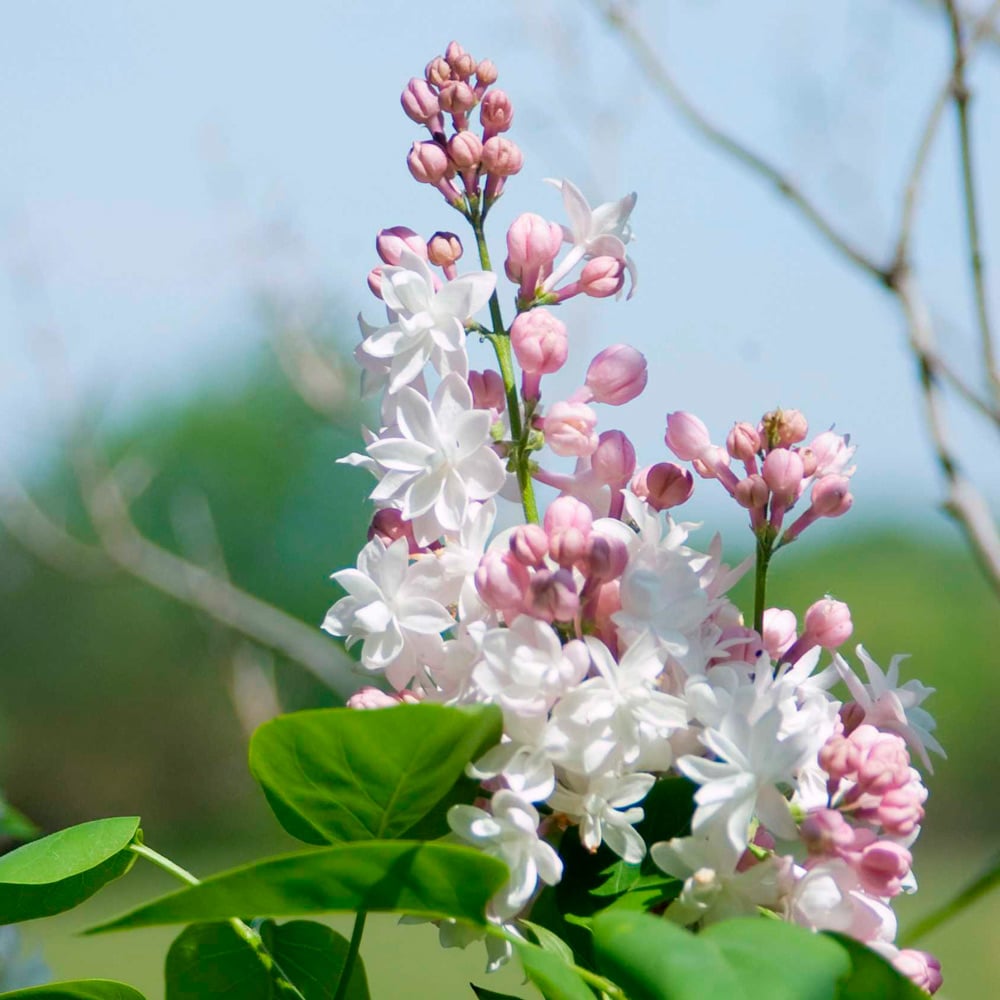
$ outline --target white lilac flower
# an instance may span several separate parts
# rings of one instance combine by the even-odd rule
[[[862,646],[858,645],[855,650],[865,667],[869,683],[865,685],[852,670],[842,656],[834,654],[834,665],[855,699],[865,712],[863,721],[879,729],[899,734],[915,750],[929,772],[934,773],[927,752],[927,747],[945,758],[944,749],[932,734],[937,725],[931,714],[918,706],[936,689],[925,686],[915,679],[899,685],[899,665],[906,655],[895,655],[885,673]]]
[[[377,538],[368,543],[359,554],[356,569],[346,569],[333,574],[333,579],[347,591],[347,596],[338,601],[328,612],[322,626],[329,634],[347,637],[347,647],[362,641],[361,663],[371,672],[382,672],[397,689],[404,687],[418,670],[422,658],[441,646],[441,633],[454,625],[454,621],[443,605],[428,594],[434,593],[436,568],[429,560],[410,564],[407,539],[400,538],[387,547]]]
[[[482,657],[482,641],[489,626],[487,622],[481,620],[459,621],[453,632],[453,636],[444,642],[440,655],[432,659],[428,658],[422,665],[423,669],[417,675],[415,685],[427,700],[452,705],[479,703],[486,699],[472,680],[473,667]]]
[[[420,544],[429,544],[444,532],[460,532],[470,501],[487,501],[500,490],[506,480],[503,464],[491,447],[488,411],[473,408],[471,392],[466,381],[455,373],[442,380],[431,402],[410,387],[399,390],[397,412],[398,436],[385,435],[367,445],[367,452],[385,474],[371,495],[376,502],[398,504],[404,518],[412,522],[415,537]]]
[[[633,192],[617,201],[604,203],[592,209],[582,192],[569,180],[546,179],[561,192],[569,226],[563,226],[563,241],[572,244],[572,248],[544,285],[545,291],[554,288],[580,260],[601,256],[611,256],[626,263],[631,279],[630,298],[635,290],[637,277],[634,261],[626,254],[625,247],[634,237],[628,222],[638,196]]]
[[[797,771],[808,760],[811,741],[809,733],[799,732],[779,740],[782,717],[778,708],[771,708],[753,723],[735,709],[723,719],[719,727],[706,729],[701,735],[701,741],[717,760],[686,756],[677,761],[676,767],[679,772],[701,786],[695,794],[696,809],[691,821],[694,835],[711,838],[728,850],[734,864],[747,847],[749,823],[755,815],[775,836],[791,839],[797,835],[787,801],[779,787],[791,784]]]
[[[366,334],[358,349],[376,362],[389,362],[388,391],[394,394],[422,373],[429,361],[442,376],[452,371],[464,377],[468,371],[465,337],[465,323],[487,303],[495,288],[496,276],[489,272],[475,272],[452,279],[435,292],[433,275],[427,261],[404,249],[400,265],[383,268],[381,289],[383,298],[394,320],[382,328],[361,327]],[[375,385],[379,380],[378,368],[372,365]]]
[[[446,539],[446,543],[436,554],[442,573],[442,580],[448,602],[457,604],[460,620],[467,621],[474,618],[484,618],[489,616],[490,610],[479,596],[474,577],[496,519],[496,504],[492,499],[482,503],[470,504],[466,510],[459,531]]]
[[[482,660],[473,668],[473,680],[489,699],[500,706],[504,713],[506,733],[516,742],[537,744],[547,721],[548,711],[557,699],[585,676],[589,665],[589,656],[582,642],[575,641],[563,646],[558,635],[550,625],[522,614],[507,628],[490,629],[484,637]]]
[[[545,739],[546,734],[542,730],[539,743],[519,743],[505,737],[503,741],[489,750],[478,760],[466,767],[468,775],[481,781],[502,778],[505,785],[527,801],[540,802],[548,798],[555,786],[555,770]]]
[[[472,805],[453,805],[447,814],[448,822],[453,832],[461,839],[505,863],[510,871],[510,878],[492,899],[491,908],[501,920],[513,917],[528,903],[540,880],[547,885],[555,885],[562,876],[562,862],[555,850],[538,836],[539,816],[534,807],[512,791],[504,789],[494,793],[491,802],[492,814]]]
[[[702,837],[686,837],[653,844],[650,849],[651,858],[663,872],[685,882],[680,894],[664,912],[668,918],[683,925],[701,922],[706,925],[722,920],[742,916],[757,916],[759,906],[776,909],[791,887],[790,861],[773,855],[738,871],[728,851],[721,849],[717,841]]]
[[[562,766],[577,773],[593,775],[621,764],[630,768],[665,771],[673,761],[669,738],[671,733],[687,726],[687,710],[684,702],[657,689],[655,684],[663,669],[653,641],[647,636],[630,646],[618,663],[601,640],[589,636],[586,642],[596,674],[561,698],[553,710],[549,727],[549,741],[554,759]]]
[[[633,826],[644,818],[644,809],[633,804],[642,800],[656,781],[652,774],[634,773],[625,775],[607,774],[591,778],[569,774],[565,784],[559,783],[547,802],[553,810],[564,814],[579,825],[581,842],[589,851],[596,851],[603,842],[616,854],[628,863],[640,863],[646,852],[645,844]]]

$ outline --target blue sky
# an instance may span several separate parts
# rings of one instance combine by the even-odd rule
[[[419,130],[399,111],[398,92],[453,37],[496,64],[516,107],[515,131],[527,163],[496,211],[491,242],[501,262],[505,223],[523,210],[561,218],[559,198],[541,179],[569,176],[596,202],[635,189],[639,292],[631,303],[595,302],[568,309],[574,353],[553,389],[573,390],[592,354],[609,342],[630,341],[649,355],[652,389],[627,409],[603,415],[632,436],[644,462],[662,458],[663,413],[680,408],[698,411],[720,440],[734,419],[753,419],[776,404],[803,408],[816,431],[834,424],[859,444],[855,507],[921,519],[939,496],[898,314],[891,298],[840,260],[771,192],[698,141],[663,104],[586,3],[563,0],[506,3],[332,2],[171,4],[40,2],[10,8],[0,40],[0,261],[0,449],[24,463],[73,411],[41,393],[34,357],[53,354],[38,329],[56,332],[70,383],[125,416],[150,398],[228,375],[252,333],[250,290],[256,280],[330,289],[342,305],[344,337],[354,341],[354,314],[380,315],[364,286],[377,228],[403,223],[425,233],[462,224],[433,192],[410,181],[403,157]],[[676,73],[711,116],[786,167],[856,240],[883,256],[891,244],[900,185],[926,110],[947,68],[947,39],[940,23],[911,0],[830,0],[822,5],[786,0],[681,0],[665,3],[635,5]],[[949,119],[931,165],[917,248],[933,310],[943,319],[942,345],[958,367],[975,362],[975,342],[964,262],[953,122]],[[1000,143],[1000,68],[1000,51],[976,65],[976,135],[994,312],[1000,315],[1000,192],[995,182]],[[984,472],[991,496],[1000,496],[996,441],[973,421],[954,419],[964,456]],[[278,218],[296,235],[295,252],[260,257],[260,221]],[[726,507],[707,483],[694,514],[714,516]]]

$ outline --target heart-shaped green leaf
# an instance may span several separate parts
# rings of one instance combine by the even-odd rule
[[[448,707],[435,704],[418,704],[371,711],[328,709],[297,712],[276,718],[260,727],[251,739],[250,766],[279,821],[290,834],[308,843],[321,844],[401,837],[433,811],[463,777],[465,767],[500,739],[503,717],[495,706]],[[420,829],[421,837],[439,836],[447,831],[442,808],[435,827]],[[476,786],[470,783],[463,793],[470,800]]]
[[[397,841],[377,841],[338,846],[268,859],[225,872],[144,905],[116,919],[91,929],[90,933],[154,925],[221,921],[237,916],[301,916],[327,912],[369,910],[407,913],[433,919],[450,917],[483,927],[486,902],[510,876],[504,863],[470,848],[450,844]]]
[[[201,1000],[206,997],[237,996],[242,1000],[273,1000],[277,997],[292,997],[295,993],[284,984],[291,983],[306,1000],[333,1000],[336,994],[349,945],[343,937],[324,925],[310,921],[294,921],[281,925],[267,920],[259,930],[273,964],[269,966],[262,962],[251,946],[227,923],[196,924],[184,930],[171,946],[166,959],[166,1000]],[[345,995],[348,1000],[370,1000],[365,974],[359,959],[354,966],[351,983]]]
[[[538,989],[546,1000],[595,1000],[595,995],[569,964],[559,955],[527,942],[523,942],[515,946],[527,976]]]
[[[3,1000],[77,1000],[145,1000],[144,995],[128,985],[108,980],[93,979],[63,982],[17,990],[0,994]]]
[[[18,922],[58,913],[70,909],[96,893],[106,884],[124,874],[135,860],[135,855],[127,849],[138,833],[139,820],[136,816],[92,821],[63,830],[18,848],[0,858],[0,924]]]

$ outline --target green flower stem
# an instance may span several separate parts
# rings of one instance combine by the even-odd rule
[[[356,914],[350,942],[334,1000],[345,1000],[353,972],[353,969],[357,959],[366,922],[367,912],[360,909]]]
[[[294,997],[305,1000],[304,996],[282,971],[268,951],[259,933],[245,922],[237,918],[231,918],[228,923],[240,937],[253,951],[255,955],[268,972],[274,972],[282,981],[282,985],[286,987]],[[189,886],[197,886],[201,884],[198,878],[171,860],[143,844],[133,843],[129,849],[138,856],[143,858]]]
[[[773,535],[769,527],[765,526],[757,537],[756,552],[754,605],[754,628],[759,634],[763,635],[763,617],[766,600],[766,582],[769,563],[773,552]]]
[[[495,290],[488,301],[493,331],[484,335],[494,348],[504,386],[512,438],[510,457],[517,477],[525,518],[528,523],[538,523],[539,517],[529,465],[530,457],[527,441],[531,429],[528,421],[522,419],[521,403],[517,386],[509,334],[504,325],[498,297]],[[472,204],[468,217],[476,238],[478,254],[482,268],[486,271],[493,271],[485,237],[483,223],[485,211],[481,212],[476,204]]]

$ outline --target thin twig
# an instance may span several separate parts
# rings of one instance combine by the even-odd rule
[[[950,26],[953,52],[953,99],[956,110],[959,130],[959,142],[968,248],[983,362],[989,384],[994,398],[1000,399],[1000,376],[994,348],[984,273],[982,244],[980,232],[978,201],[975,182],[969,107],[970,95],[966,71],[968,52],[959,12],[954,0],[944,0]]]
[[[802,213],[825,240],[856,265],[881,282],[888,283],[891,272],[858,247],[827,218],[787,174],[710,121],[680,86],[644,33],[629,17],[622,4],[613,0],[590,0],[597,10],[628,44],[634,56],[659,91],[700,135],[746,167],[753,173],[773,187]]]

